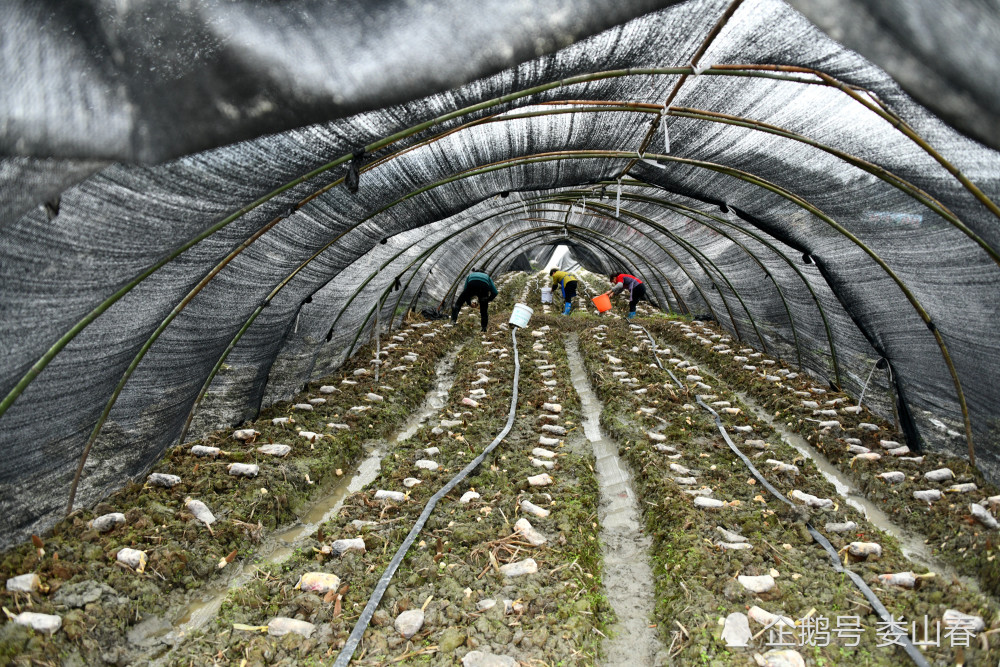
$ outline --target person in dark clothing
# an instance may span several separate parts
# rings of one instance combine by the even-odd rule
[[[457,317],[463,305],[471,304],[473,298],[478,299],[481,317],[481,331],[486,332],[488,323],[488,304],[498,295],[498,290],[489,275],[481,270],[470,273],[466,280],[465,285],[452,310],[452,323],[457,322]]]
[[[637,303],[646,296],[646,292],[645,287],[642,281],[633,275],[623,273],[609,276],[611,282],[614,287],[611,291],[605,294],[616,296],[628,288],[630,296],[627,319],[633,319],[636,314]]]

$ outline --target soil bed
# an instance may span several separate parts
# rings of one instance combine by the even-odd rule
[[[468,329],[445,329],[438,323],[417,323],[384,337],[381,373],[377,384],[371,366],[375,346],[366,346],[335,375],[313,384],[293,400],[264,409],[257,420],[240,426],[258,432],[247,441],[235,439],[233,431],[220,431],[169,450],[150,472],[178,476],[181,481],[171,488],[132,482],[91,509],[76,511],[44,537],[44,556],[30,542],[7,551],[0,562],[0,579],[36,572],[45,592],[1,593],[3,605],[15,613],[28,610],[62,616],[62,628],[49,638],[3,619],[0,628],[0,661],[4,663],[127,664],[143,654],[149,641],[170,629],[171,609],[184,609],[205,584],[223,585],[265,546],[276,529],[294,524],[315,498],[323,497],[361,455],[366,441],[384,439],[417,408],[434,381],[436,362]],[[148,559],[142,573],[116,562],[116,555],[124,546],[144,551]],[[124,514],[125,522],[102,534],[87,525],[95,518],[115,511]],[[196,518],[185,502],[189,497],[204,503],[218,519],[209,526]],[[256,464],[259,469],[255,478],[228,475],[230,464]],[[285,456],[268,456],[257,449],[273,443],[291,446]],[[217,456],[195,456],[190,451],[193,445],[219,448]],[[365,400],[370,393],[383,400]]]
[[[733,612],[747,613],[754,606],[795,620],[812,618],[796,628],[789,648],[799,651],[809,664],[899,665],[910,662],[901,650],[877,645],[886,642],[885,629],[846,576],[834,572],[827,555],[808,535],[804,521],[811,520],[839,551],[851,542],[874,542],[882,546],[881,559],[855,562],[850,565],[875,590],[894,617],[921,624],[926,615],[932,628],[948,608],[983,616],[988,628],[997,617],[996,606],[947,577],[920,578],[915,591],[887,585],[878,579],[880,574],[923,570],[903,557],[895,540],[872,526],[851,506],[839,500],[835,490],[810,461],[786,444],[704,366],[674,371],[686,388],[680,390],[654,362],[643,332],[631,330],[620,319],[601,318],[605,327],[581,334],[581,345],[593,386],[605,404],[601,423],[619,442],[622,454],[637,472],[636,486],[648,529],[652,534],[658,604],[655,615],[674,664],[754,664],[752,654],[770,649],[764,627],[752,620],[750,648],[734,648],[721,639],[722,623]],[[828,509],[790,508],[766,493],[724,443],[708,413],[694,405],[695,391],[711,402],[725,401],[736,414],[725,414],[723,405],[716,406],[732,436],[768,480],[787,496],[794,490],[833,501]],[[932,664],[953,664],[964,657],[966,664],[992,664],[1000,655],[996,649],[983,650],[975,640],[972,647],[953,649],[944,638],[941,646],[924,651]],[[765,593],[750,593],[737,580],[737,576],[773,576],[776,587]],[[853,638],[837,635],[837,617],[858,617],[863,630],[855,647]],[[800,635],[804,628],[815,630],[816,619],[828,620],[832,636],[827,647]],[[720,527],[745,538],[753,547],[742,551],[722,546]],[[824,531],[825,524],[853,521],[857,526],[845,534]],[[718,508],[697,508],[698,498],[717,499],[726,504]],[[797,468],[779,473],[768,460]],[[665,365],[673,351],[661,350]],[[711,388],[694,389],[698,381]],[[760,441],[761,450],[746,442]]]
[[[688,338],[677,320],[650,318],[649,330],[696,362],[723,374],[736,387],[746,392],[791,430],[800,434],[853,482],[855,487],[902,527],[923,536],[932,554],[961,573],[978,581],[983,591],[996,599],[1000,598],[1000,537],[995,529],[988,529],[972,518],[969,504],[983,503],[992,515],[994,508],[985,500],[1000,493],[998,487],[985,481],[977,469],[965,460],[934,452],[914,452],[906,460],[886,454],[881,441],[904,442],[904,438],[889,424],[863,407],[859,415],[844,411],[844,407],[857,405],[845,394],[831,390],[811,398],[795,395],[796,391],[812,393],[810,389],[816,387],[805,374],[777,383],[766,381],[760,373],[744,370],[744,363],[733,359],[735,353],[720,355],[711,349],[714,345],[699,344],[696,337]],[[882,455],[877,461],[855,459],[848,438],[858,439],[863,447]],[[836,408],[837,417],[816,417],[814,408],[803,405],[803,401],[813,400],[822,408],[832,408],[826,402],[844,399]],[[692,323],[708,341],[714,335],[728,336],[711,323]],[[930,503],[914,498],[913,491],[930,490],[943,491],[942,499]],[[943,468],[951,469],[953,477],[937,482],[924,479],[925,473]],[[887,471],[901,471],[906,476],[901,483],[889,484],[876,475]],[[842,423],[841,429],[822,429],[818,422],[834,418]],[[957,485],[975,483],[975,491],[961,493],[948,491]],[[767,368],[770,375],[788,366],[779,362]],[[858,426],[862,423],[874,424],[878,430],[867,430]],[[731,343],[734,348],[742,348],[741,344]]]
[[[527,663],[595,664],[602,633],[613,619],[602,594],[600,553],[596,522],[597,490],[592,461],[579,430],[579,403],[572,389],[561,337],[554,331],[542,331],[545,318],[535,317],[531,329],[520,331],[521,379],[517,421],[505,441],[464,483],[442,499],[390,584],[354,658],[356,664],[412,663],[454,664],[472,650],[510,656]],[[381,574],[430,496],[490,442],[507,419],[513,370],[509,331],[498,328],[506,313],[491,312],[491,334],[473,337],[461,354],[452,391],[439,415],[394,447],[372,484],[346,499],[341,511],[280,564],[264,564],[253,581],[229,594],[218,619],[171,650],[165,664],[208,664],[213,660],[248,658],[248,664],[297,664],[312,659],[326,663],[333,659],[346,639]],[[312,623],[316,629],[309,639],[295,634],[277,638],[238,628],[263,626],[278,615]],[[305,572],[334,573],[343,584],[332,593],[303,592],[295,587]],[[423,622],[416,634],[407,639],[394,626],[401,612],[422,608]],[[324,556],[323,546],[345,538],[362,538],[366,550]],[[536,547],[514,531],[514,523],[525,517],[547,540]],[[497,568],[532,558],[538,573],[506,578]],[[551,513],[545,518],[525,514],[518,504],[524,499]],[[554,482],[544,487],[530,487],[526,478],[547,472]],[[402,501],[374,499],[379,489],[406,493]],[[540,432],[542,423],[567,429],[565,436]],[[460,319],[463,331],[479,314],[468,310]],[[531,453],[540,446],[556,454],[550,459]],[[554,462],[551,470],[534,466],[531,459]],[[473,489],[479,496],[464,504],[459,499]],[[417,466],[418,460],[437,463],[437,470]],[[542,405],[557,402],[562,410],[556,414]],[[540,437],[551,435],[556,444],[540,445]],[[478,405],[466,405],[462,398],[472,398]],[[479,382],[481,370],[491,379]]]

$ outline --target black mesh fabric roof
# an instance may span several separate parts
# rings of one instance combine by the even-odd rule
[[[1000,480],[1000,340],[995,331],[1000,300],[1000,156],[997,152],[1000,12],[994,2],[798,0],[791,6],[777,0],[410,2],[269,3],[14,2],[0,6],[0,342],[0,507],[3,511],[2,547],[44,529],[63,514],[80,458],[92,442],[74,502],[87,505],[145,473],[174,443],[242,421],[337,367],[381,324],[452,299],[457,282],[473,267],[501,272],[531,260],[544,266],[557,243],[571,246],[574,261],[595,272],[626,270],[644,278],[659,308],[716,319],[744,343],[800,366],[892,418],[895,400],[910,445],[972,456],[991,479]]]

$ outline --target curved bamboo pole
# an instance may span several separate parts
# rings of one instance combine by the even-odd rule
[[[667,114],[674,116],[733,125],[782,137],[814,147],[838,158],[851,165],[875,176],[916,200],[956,228],[978,245],[1000,266],[1000,254],[964,223],[945,205],[928,193],[911,182],[877,165],[813,139],[779,126],[733,115],[685,107],[673,107]]]

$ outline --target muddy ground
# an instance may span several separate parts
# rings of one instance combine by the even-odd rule
[[[967,465],[926,454],[922,461],[852,460],[846,448],[863,420],[879,427],[858,437],[873,452],[893,434],[870,414],[838,416],[843,427],[820,432],[797,392],[814,387],[804,374],[775,382],[741,369],[739,345],[721,330],[640,309],[640,316],[660,348],[660,368],[645,334],[614,315],[597,317],[588,297],[606,289],[601,279],[583,274],[586,294],[571,317],[561,316],[561,300],[547,307],[538,300],[547,275],[508,277],[491,309],[491,331],[479,335],[477,310],[464,310],[457,327],[415,321],[382,337],[385,357],[378,383],[370,372],[374,348],[365,348],[338,373],[242,427],[258,430],[251,442],[237,441],[230,430],[172,450],[153,470],[182,477],[173,489],[134,483],[88,511],[77,512],[44,537],[44,556],[30,543],[4,553],[0,571],[5,578],[36,571],[44,590],[2,594],[6,609],[60,614],[63,627],[50,637],[6,621],[0,627],[0,660],[17,664],[329,664],[340,651],[383,571],[431,495],[490,443],[506,422],[512,390],[513,352],[506,311],[518,300],[536,309],[528,329],[517,332],[521,371],[516,422],[503,443],[437,506],[388,588],[354,657],[355,664],[460,664],[491,653],[522,665],[614,664],[729,665],[780,664],[774,633],[756,620],[761,609],[799,622],[778,636],[809,665],[906,665],[909,659],[893,645],[866,601],[809,536],[807,521],[824,533],[898,620],[937,622],[948,608],[984,618],[986,632],[972,634],[966,647],[952,647],[947,636],[923,651],[931,664],[996,664],[1000,658],[989,637],[998,624],[991,534],[962,516],[962,504],[996,493]],[[786,443],[741,395],[749,396],[810,441],[899,524],[927,538],[935,554],[980,581],[986,592],[906,559],[897,540],[866,520],[800,451]],[[735,441],[779,492],[810,494],[827,508],[790,507],[770,496],[724,443],[710,414],[696,404],[696,393],[715,408]],[[612,563],[613,541],[641,554],[652,579],[623,584]],[[973,498],[950,493],[930,506],[912,503],[912,489],[945,488],[969,480],[978,484]],[[620,515],[609,511],[617,492],[632,496],[638,513],[624,536],[610,531]],[[725,619],[749,612],[749,647],[735,647],[723,637]],[[585,413],[572,379],[566,344],[592,387]],[[115,562],[120,547],[143,549],[149,558],[142,572]],[[96,516],[121,511],[126,522],[103,534],[87,526]],[[184,506],[188,496],[205,502],[218,519],[208,527]],[[852,558],[845,549],[853,542],[877,543],[881,557]],[[772,577],[774,588],[755,594],[739,583],[743,577]],[[926,483],[921,472],[948,465],[956,476],[945,483]],[[913,571],[915,588],[890,586],[879,575]],[[258,477],[240,478],[226,474],[231,463],[257,463]],[[608,458],[617,449],[623,487],[611,487]],[[256,448],[271,443],[292,445],[283,458],[264,457]],[[537,572],[508,577],[501,568],[530,559]],[[422,608],[424,621],[410,634],[395,623]],[[192,456],[192,444],[219,447],[217,457]],[[874,475],[885,470],[902,471],[905,479],[893,485]],[[403,493],[401,500],[375,498],[379,490]],[[827,525],[855,522],[847,532],[828,532]],[[615,614],[623,601],[645,611]],[[528,481],[543,472],[552,478],[542,487]],[[311,411],[291,407],[320,397]],[[523,518],[541,535],[515,528]],[[853,618],[861,631],[847,633]]]

